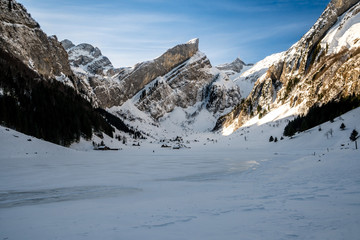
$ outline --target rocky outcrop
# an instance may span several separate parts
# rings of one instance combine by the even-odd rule
[[[333,0],[329,4],[322,15],[310,30],[295,44],[257,80],[253,89],[244,103],[239,105],[229,114],[220,118],[217,123],[215,129],[223,129],[231,127],[234,131],[253,116],[258,114],[261,117],[270,111],[284,104],[289,104],[290,107],[297,107],[300,113],[306,112],[309,108],[315,104],[321,104],[340,97],[352,94],[359,94],[359,53],[360,51],[358,42],[360,38],[360,32],[355,25],[360,23],[360,3],[355,0]],[[334,43],[332,39],[336,39],[335,46],[330,46],[329,42]],[[346,40],[346,44],[341,43],[340,39]],[[335,33],[340,34],[335,37]],[[331,49],[337,49],[335,52]]]
[[[48,37],[40,28],[39,24],[34,20],[22,5],[13,0],[0,0],[0,48],[7,52],[12,54],[39,74],[48,79],[57,79],[66,82],[74,87],[74,77],[68,62],[68,56],[66,52],[55,36]]]
[[[241,89],[234,82],[230,80],[226,73],[221,72],[216,75],[215,81],[209,86],[207,93],[207,100],[206,107],[209,111],[214,113],[215,116],[226,113],[230,109],[234,106],[240,103],[242,97],[240,91]]]
[[[61,43],[67,52],[68,52],[70,65],[76,68],[82,68],[86,72],[92,75],[98,74],[99,75],[106,75],[107,70],[114,69],[113,65],[107,57],[103,56],[99,48],[93,46],[89,44],[84,43],[76,46],[69,40],[63,40]]]

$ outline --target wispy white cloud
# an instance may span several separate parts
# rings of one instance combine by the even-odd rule
[[[306,0],[307,4],[302,4],[300,0],[278,0],[274,1],[258,0],[225,0],[221,1],[215,0],[184,0],[184,2],[161,0],[100,1],[70,0],[57,1],[52,0],[18,0],[23,2],[29,11],[40,24],[46,33],[57,35],[59,39],[70,39],[76,44],[86,42],[94,45],[100,48],[104,55],[108,56],[115,66],[121,66],[132,65],[140,61],[151,59],[161,55],[166,49],[195,37],[200,37],[200,49],[206,53],[214,64],[230,61],[239,56],[250,61],[259,60],[267,53],[272,53],[294,43],[300,36],[306,32],[313,22],[309,22],[309,11],[285,12],[295,6],[315,6],[319,5]],[[311,13],[320,15],[322,9],[318,12],[314,11]],[[294,18],[299,15],[303,18]],[[327,0],[318,0],[322,2]]]
[[[115,66],[133,65],[141,60],[147,60],[143,57],[155,57],[159,55],[173,44],[177,44],[176,38],[171,34],[167,35],[166,32],[174,31],[171,26],[178,25],[186,25],[191,23],[191,19],[187,15],[150,12],[152,13],[141,12],[120,14],[110,14],[106,15],[100,14],[90,14],[87,12],[78,12],[77,14],[70,12],[65,13],[61,10],[47,12],[40,9],[33,9],[32,14],[35,19],[39,21],[44,31],[50,35],[57,35],[60,40],[65,39],[69,39],[76,44],[86,42],[95,45],[101,49],[104,55],[108,56]]]

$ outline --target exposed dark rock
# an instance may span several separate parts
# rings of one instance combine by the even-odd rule
[[[40,28],[39,24],[33,19],[23,6],[15,1],[11,1],[11,8],[9,8],[9,0],[0,0],[0,48],[7,52],[14,54],[14,56],[30,67],[38,73],[46,78],[52,78],[64,75],[72,79],[74,77],[68,62],[68,55],[55,36],[48,37]]]

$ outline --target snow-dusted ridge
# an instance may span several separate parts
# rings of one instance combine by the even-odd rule
[[[254,116],[261,118],[274,111],[278,111],[283,105],[298,110],[293,112],[297,114],[305,114],[312,105],[323,104],[333,100],[359,93],[359,64],[360,60],[359,49],[359,43],[360,35],[358,30],[360,22],[359,14],[360,4],[357,0],[332,0],[315,24],[301,39],[286,51],[269,57],[240,76],[237,81],[240,85],[244,79],[251,78],[256,81],[248,96],[241,106],[236,106],[232,112],[218,119],[215,129],[225,129],[228,135],[230,129],[235,130],[247,122]]]
[[[326,36],[322,39],[321,43],[321,47],[327,49],[327,55],[335,54],[341,51],[342,48],[346,48],[351,50],[351,49],[360,47],[360,5],[357,4],[349,11],[340,16],[336,24],[327,32]]]

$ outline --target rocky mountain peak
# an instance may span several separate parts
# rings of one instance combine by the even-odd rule
[[[102,54],[99,48],[98,48],[86,43],[83,43],[76,46],[76,47],[70,50],[70,52],[75,51],[82,51],[86,54],[91,56],[95,58],[102,56]]]
[[[70,65],[77,68],[81,67],[85,71],[93,75],[97,74],[102,75],[106,75],[108,70],[113,69],[113,65],[107,57],[103,56],[99,48],[95,47],[90,44],[84,43],[78,45],[74,45],[71,41],[66,39],[61,42],[62,46],[68,51]]]
[[[61,43],[65,50],[67,50],[75,46],[70,40],[66,39],[62,41],[61,42]]]
[[[244,66],[250,66],[253,64],[247,64],[239,58],[236,58],[233,62],[229,63],[227,63],[216,66],[217,69],[225,71],[233,71],[237,73],[239,73],[243,70]]]

